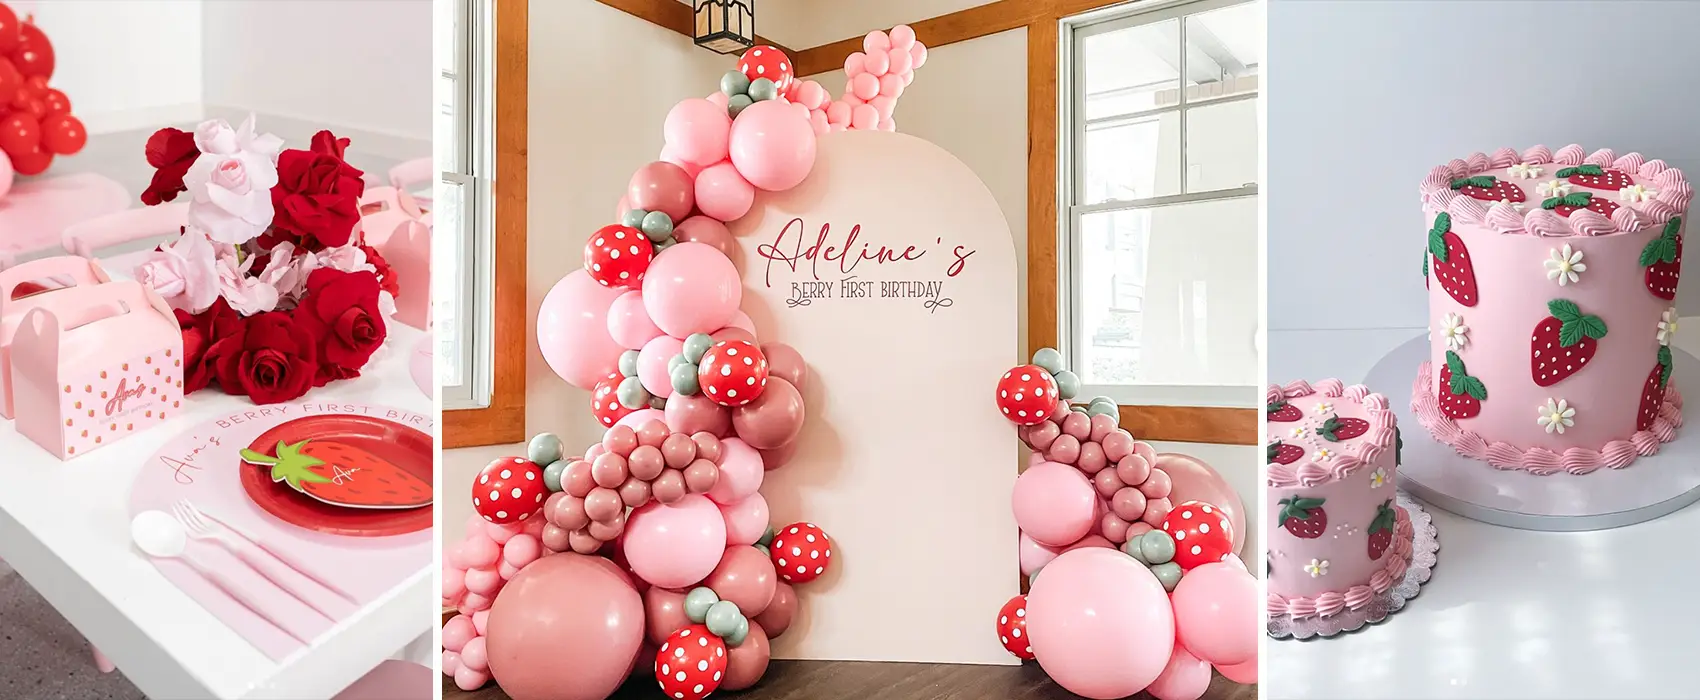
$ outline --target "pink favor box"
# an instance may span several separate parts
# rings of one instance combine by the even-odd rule
[[[11,346],[11,378],[18,431],[62,460],[82,455],[158,424],[182,409],[182,345],[179,327],[165,302],[150,289],[132,280],[51,291],[52,301],[31,309],[19,324]]]
[[[27,313],[35,308],[57,304],[64,298],[58,292],[71,288],[104,284],[110,281],[109,276],[96,260],[74,256],[60,256],[31,261],[0,271],[0,415],[7,419],[14,417],[11,363],[11,346],[19,325]]]

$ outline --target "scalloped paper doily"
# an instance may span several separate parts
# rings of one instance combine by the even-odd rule
[[[1412,560],[1403,579],[1396,585],[1374,598],[1362,608],[1346,611],[1330,617],[1315,617],[1296,620],[1285,617],[1266,621],[1267,633],[1273,638],[1305,640],[1333,637],[1342,633],[1357,631],[1368,625],[1377,624],[1403,609],[1408,601],[1418,596],[1422,585],[1429,581],[1438,558],[1439,540],[1431,515],[1407,494],[1401,491],[1397,497],[1397,504],[1406,510],[1413,527]]]

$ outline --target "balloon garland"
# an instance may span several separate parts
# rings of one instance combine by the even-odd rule
[[[1034,660],[1064,688],[1088,698],[1119,698],[1146,690],[1160,700],[1197,700],[1208,686],[1212,666],[1236,682],[1254,683],[1257,676],[1256,581],[1237,557],[1233,517],[1241,506],[1224,485],[1194,485],[1199,471],[1214,473],[1194,459],[1159,454],[1119,426],[1119,406],[1109,397],[1095,397],[1084,405],[1070,404],[1080,390],[1080,378],[1063,368],[1061,353],[1050,347],[1035,352],[1031,364],[1011,368],[998,381],[995,398],[999,411],[1018,427],[1019,438],[1034,452],[1011,497],[1020,535],[1021,568],[1030,581],[1030,593],[1012,598],[998,613],[996,629],[1005,650],[1024,660]],[[1208,493],[1228,503],[1187,500],[1172,504],[1182,489],[1162,464],[1172,456],[1189,492]]]
[[[56,64],[54,49],[46,34],[27,16],[22,19],[4,2],[0,2],[0,197],[4,197],[13,185],[14,174],[29,176],[45,172],[56,155],[74,155],[86,145],[87,133],[82,122],[71,114],[71,103],[64,93],[49,86]]]
[[[802,183],[812,169],[818,136],[850,129],[895,129],[891,110],[927,54],[908,26],[868,34],[843,98],[835,102],[817,82],[796,79],[790,59],[773,46],[755,46],[721,79],[718,93],[680,102],[666,116],[662,157],[633,174],[612,223],[592,233],[583,251],[584,267],[565,276],[547,293],[539,313],[538,341],[547,365],[568,383],[590,392],[591,415],[606,429],[601,439],[576,456],[552,433],[534,436],[524,457],[497,458],[474,478],[468,534],[445,558],[443,601],[458,612],[443,628],[443,671],[468,691],[494,680],[514,699],[601,700],[634,673],[650,673],[669,698],[691,700],[755,685],[768,668],[770,640],[788,631],[799,609],[795,588],[827,574],[834,554],[831,537],[812,522],[773,526],[760,488],[765,472],[784,467],[795,454],[805,415],[806,364],[794,347],[758,341],[753,322],[739,310],[743,285],[733,258],[739,250],[725,224],[750,212],[756,190],[783,191]]]

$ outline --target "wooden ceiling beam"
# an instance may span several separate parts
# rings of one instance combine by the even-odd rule
[[[604,5],[688,37],[694,38],[694,20],[692,6],[673,0],[596,0]],[[796,55],[793,51],[759,34],[755,36],[756,44],[764,44],[774,46],[789,55]]]

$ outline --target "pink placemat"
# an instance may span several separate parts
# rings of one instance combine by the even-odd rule
[[[74,224],[122,210],[129,206],[129,194],[118,182],[97,174],[84,173],[58,177],[20,181],[0,200],[0,252],[16,255],[45,251],[63,251],[61,235],[64,229]]]
[[[314,564],[316,573],[351,594],[363,606],[434,561],[431,529],[385,537],[348,537],[317,532],[281,521],[252,502],[241,484],[239,450],[281,423],[313,416],[357,416],[389,422],[430,435],[435,425],[432,417],[400,409],[342,402],[301,401],[287,404],[248,407],[211,420],[177,436],[148,459],[132,486],[129,508],[130,517],[147,510],[170,510],[173,503],[185,498],[224,521],[276,548]],[[156,567],[168,580],[272,659],[280,660],[303,645],[227,596],[180,560],[153,560]],[[288,623],[294,632],[311,641],[332,627],[333,622],[264,578],[214,542],[190,540],[187,554],[232,576],[248,590],[266,591],[267,610]],[[314,586],[321,594],[311,598],[339,621],[356,611],[356,606]]]
[[[410,374],[415,384],[425,396],[432,397],[434,390],[434,353],[435,345],[434,332],[427,331],[414,348],[409,359]]]

